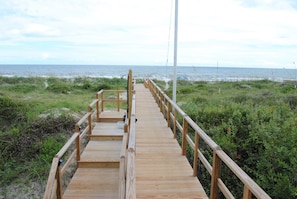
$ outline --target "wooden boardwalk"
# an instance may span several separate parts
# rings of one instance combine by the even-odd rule
[[[181,156],[181,148],[175,139],[173,139],[173,135],[155,102],[149,90],[142,85],[138,84],[135,86],[136,96],[136,116],[138,120],[136,124],[136,156],[135,160],[136,174],[136,198],[193,198],[200,199],[208,198],[205,193],[198,179],[192,175],[193,171],[185,156]],[[64,199],[77,198],[85,199],[106,198],[118,198],[119,194],[119,172],[120,156],[122,147],[123,129],[119,128],[116,121],[110,120],[107,122],[100,122],[96,123],[91,137],[89,142],[81,156],[80,162],[78,160],[78,168],[66,190],[63,196]],[[105,112],[107,118],[109,114]]]
[[[170,128],[167,127],[167,123],[151,94],[143,85],[135,85],[136,95],[136,116],[138,120],[136,126],[136,194],[137,198],[195,198],[197,199],[208,198],[205,193],[198,179],[192,175],[193,171],[185,156],[181,156],[181,149],[177,141],[173,138],[173,134]]]

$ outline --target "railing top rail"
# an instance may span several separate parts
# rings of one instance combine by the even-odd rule
[[[222,150],[217,150],[216,153],[220,158],[237,177],[241,180],[243,184],[245,184],[254,195],[258,198],[265,199],[269,199],[271,198],[258,184],[254,182],[254,180],[249,177],[231,158]]]
[[[86,121],[90,114],[93,114],[90,112],[86,113],[76,124],[78,126],[79,126],[85,121]]]
[[[187,114],[176,104],[162,91],[160,87],[156,85],[156,83],[151,80],[149,80],[154,86],[155,87],[159,90],[159,92],[163,94],[167,101],[171,104],[173,108],[177,110],[177,112],[178,112],[183,116],[184,116]]]
[[[76,132],[76,134],[75,132],[72,136],[60,150],[55,156],[55,157],[60,158],[64,155],[71,145],[76,139],[79,135],[80,134]]]
[[[89,107],[92,107],[100,100],[96,99],[92,101],[89,105]]]
[[[103,92],[127,92],[127,90],[122,89],[118,90],[114,89],[109,90],[101,89],[101,90],[97,92],[97,94],[101,94]]]
[[[54,157],[52,161],[52,163],[48,178],[47,184],[45,189],[44,198],[45,199],[51,198],[50,197],[52,193],[52,188],[50,187],[53,187],[54,181],[56,175],[56,171],[59,163],[59,159],[58,157]]]
[[[210,148],[214,150],[219,149],[220,149],[220,146],[213,141],[197,124],[188,116],[186,116],[185,119],[188,123],[195,131],[204,141],[206,143],[210,146]]]
[[[129,138],[128,151],[134,152],[135,151],[136,143],[135,126],[136,115],[135,110],[135,95],[133,95],[132,103],[132,107],[131,111],[132,111],[131,115],[130,128],[130,133]]]

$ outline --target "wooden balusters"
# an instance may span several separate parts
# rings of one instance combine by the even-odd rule
[[[213,153],[213,162],[212,171],[211,186],[210,195],[210,199],[217,199],[218,197],[219,192],[218,181],[219,177],[220,179],[221,169],[221,160],[216,153],[216,148]]]

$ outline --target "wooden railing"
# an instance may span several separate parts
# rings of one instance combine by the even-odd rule
[[[75,132],[72,136],[62,148],[55,156],[52,161],[51,169],[50,170],[46,187],[44,195],[44,199],[49,199],[56,198],[61,199],[63,194],[62,179],[65,172],[70,166],[72,163],[76,163],[76,167],[79,160],[80,162],[80,156],[83,151],[82,140],[87,134],[88,136],[92,135],[93,121],[99,121],[100,117],[100,113],[104,111],[105,106],[111,103],[117,104],[115,105],[117,106],[111,105],[111,107],[115,107],[119,112],[121,108],[127,108],[127,104],[123,107],[120,105],[128,101],[125,99],[121,99],[120,96],[121,93],[126,93],[126,90],[100,90],[96,95],[96,99],[88,105],[88,109],[86,114],[75,124]],[[128,129],[128,120],[126,120],[125,129]],[[110,96],[118,96],[115,98]]]
[[[119,173],[120,171],[119,182],[119,199],[136,199],[136,186],[135,165],[136,140],[136,129],[135,127],[137,119],[136,118],[136,103],[135,99],[136,97],[134,93],[133,95],[134,89],[133,87],[134,83],[132,79],[132,72],[130,69],[128,77],[128,88],[127,119],[128,120],[126,125],[125,131],[124,135],[121,149],[120,168]]]
[[[244,199],[250,199],[254,196],[260,199],[270,199],[270,196],[264,191],[222,150],[199,126],[178,106],[151,80],[145,80],[144,85],[149,88],[151,92],[159,106],[160,110],[163,114],[168,123],[168,127],[173,126],[173,130],[174,138],[178,137],[177,136],[177,130],[181,131],[182,137],[182,155],[186,155],[186,151],[187,143],[194,151],[193,156],[193,176],[197,176],[198,164],[198,159],[201,162],[210,174],[211,176],[210,195],[210,199],[217,199],[219,195],[219,190],[224,194],[225,198],[229,199],[233,199],[235,198],[227,187],[223,181],[221,177],[225,174],[221,172],[221,168],[222,162],[231,170],[233,174],[237,176],[243,184],[244,186],[242,193]],[[201,153],[199,145],[199,139],[202,139],[206,144],[213,152],[212,165],[208,162],[211,162]],[[188,134],[189,128],[193,129],[195,133],[194,142]],[[178,121],[178,117],[182,122],[182,124]]]
[[[129,199],[136,199],[136,182],[135,167],[136,139],[136,128],[135,130],[136,118],[135,99],[135,95],[133,95],[131,110],[130,124],[128,145],[127,154],[127,165],[126,172],[127,170],[126,179],[126,198]]]
[[[135,159],[136,143],[135,126],[136,122],[135,103],[135,94],[133,97],[131,109],[131,115],[130,120],[129,131],[128,133],[124,133],[123,140],[121,148],[120,162],[119,177],[119,199],[123,199],[127,198],[132,199],[136,199],[136,188],[135,167]]]
[[[117,111],[120,111],[120,109],[125,109],[127,108],[126,103],[127,103],[127,99],[123,99],[121,98],[121,94],[129,95],[127,94],[127,90],[100,90],[96,95],[96,100],[95,100],[91,103],[92,105],[96,104],[96,108],[97,112],[96,117],[97,117],[97,121],[99,121],[100,115],[100,113],[104,111],[106,107],[110,109],[110,107],[115,107],[114,105],[110,105],[113,104],[116,104],[116,108]],[[125,106],[123,108],[122,105],[124,102]],[[109,104],[110,106],[108,107]]]
[[[133,199],[136,198],[135,169],[135,125],[136,121],[135,110],[135,95],[133,96],[133,90],[132,71],[129,69],[128,82],[128,92],[125,90],[101,90],[96,93],[96,99],[89,104],[87,112],[75,125],[75,132],[72,136],[62,148],[55,156],[53,159],[44,195],[44,199],[51,199],[53,198],[62,199],[63,193],[62,178],[65,172],[74,161],[77,164],[84,149],[82,145],[82,140],[87,134],[89,138],[92,134],[93,124],[93,120],[100,121],[100,114],[104,111],[106,107],[110,109],[116,107],[117,111],[125,109],[130,113],[125,119],[123,140],[120,155],[119,198],[129,198]],[[127,99],[121,99],[121,94],[127,94]],[[117,104],[115,106],[109,104]],[[68,153],[72,153],[69,156]],[[64,159],[66,160],[64,164]]]

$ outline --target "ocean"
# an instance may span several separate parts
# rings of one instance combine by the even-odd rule
[[[173,66],[147,66],[125,65],[0,65],[0,76],[4,76],[11,77],[15,76],[28,77],[34,77],[38,76],[43,77],[59,77],[63,78],[82,77],[102,77],[111,78],[115,77],[122,78],[126,78],[129,70],[132,69],[134,77],[138,79],[150,78],[168,81],[172,79],[173,73]],[[212,67],[179,66],[177,69],[177,79],[200,81],[232,81],[255,80],[262,80],[264,79],[281,82],[288,80],[293,81],[297,80],[297,70],[295,69],[250,68]]]

